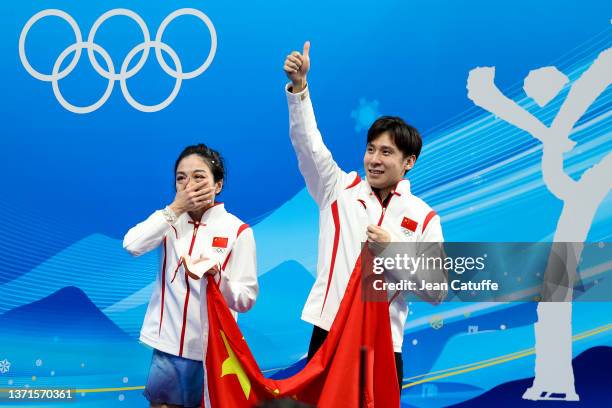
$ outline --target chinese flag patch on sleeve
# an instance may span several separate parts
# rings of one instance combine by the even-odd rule
[[[228,238],[226,237],[214,237],[212,242],[212,246],[214,247],[221,248],[227,248],[228,240]]]
[[[413,232],[415,232],[417,228],[418,224],[416,221],[411,219],[407,217],[404,217],[401,224],[401,227],[409,230]]]

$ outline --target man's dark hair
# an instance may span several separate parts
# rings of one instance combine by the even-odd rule
[[[422,146],[422,139],[417,129],[405,122],[400,117],[390,116],[382,116],[375,121],[368,130],[367,139],[368,144],[372,142],[385,132],[389,133],[391,139],[405,157],[413,155],[418,159]]]
[[[193,154],[196,154],[204,160],[210,168],[213,175],[214,183],[224,179],[225,175],[225,170],[223,160],[219,153],[204,144],[199,144],[195,145],[187,146],[180,154],[175,164],[174,170],[175,176],[178,166],[182,159]]]

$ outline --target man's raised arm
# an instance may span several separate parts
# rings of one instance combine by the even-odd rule
[[[299,168],[305,180],[308,191],[315,200],[320,208],[324,207],[334,199],[337,184],[342,180],[344,174],[339,168],[328,149],[324,144],[316,122],[312,105],[309,95],[306,78],[310,67],[310,41],[304,44],[303,52],[294,51],[286,57],[284,64],[284,70],[291,83],[287,85],[286,89],[290,118],[290,137],[298,158]]]

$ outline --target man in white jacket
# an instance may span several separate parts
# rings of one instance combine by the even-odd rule
[[[423,201],[410,193],[410,182],[403,177],[414,165],[421,151],[422,141],[418,131],[398,117],[381,117],[369,128],[363,161],[366,179],[362,180],[357,172],[347,173],[340,169],[324,144],[315,119],[306,79],[310,66],[310,42],[305,42],[302,54],[296,51],[285,57],[284,70],[291,82],[286,87],[290,118],[290,135],[307,188],[320,210],[317,277],[303,310],[302,319],[314,325],[308,356],[310,360],[324,341],[336,315],[350,276],[360,255],[362,243],[366,241],[382,244],[392,242],[443,242],[440,217]],[[395,293],[390,299],[390,318],[399,387],[402,385],[403,370],[401,353],[404,327],[408,312],[404,294]]]

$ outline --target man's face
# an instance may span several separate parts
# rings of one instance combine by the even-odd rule
[[[367,180],[373,188],[382,189],[391,187],[398,183],[404,176],[405,171],[413,167],[415,160],[415,155],[405,157],[392,140],[388,132],[384,132],[366,146],[366,151],[364,157],[364,167]]]

